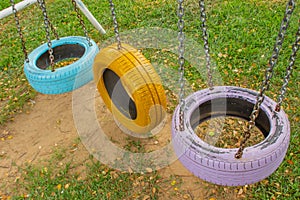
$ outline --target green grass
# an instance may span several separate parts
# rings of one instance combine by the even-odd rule
[[[27,175],[20,185],[24,187],[27,193],[23,193],[30,198],[47,199],[96,199],[118,199],[133,196],[134,191],[131,190],[134,178],[139,175],[122,174],[103,167],[99,162],[93,163],[87,166],[87,176],[82,180],[79,175],[70,174],[70,169],[71,165],[67,164],[64,169],[62,169],[55,173],[54,178],[52,169],[42,168],[43,169],[28,167],[24,171]],[[149,177],[146,178],[150,181]]]
[[[257,90],[264,77],[264,72],[274,44],[285,7],[285,1],[249,0],[209,0],[208,5],[208,23],[212,57],[225,84],[245,87]],[[45,197],[65,199],[71,197],[80,197],[84,195],[88,199],[101,194],[106,194],[118,186],[118,191],[113,198],[120,199],[129,195],[126,191],[130,191],[131,183],[123,184],[131,179],[129,175],[121,174],[115,181],[108,176],[103,176],[100,170],[105,166],[92,162],[87,168],[87,179],[81,180],[69,171],[72,163],[54,173],[54,167],[50,165],[46,167],[50,170],[46,174],[42,169],[31,166],[23,170],[25,175],[24,182],[19,182],[20,186],[25,193],[33,196],[40,196],[43,189]],[[297,70],[293,72],[286,100],[283,106],[290,119],[291,127],[291,139],[290,146],[285,159],[280,168],[265,181],[252,185],[246,194],[248,199],[300,199],[299,181],[300,177],[299,163],[300,129],[299,124],[300,114],[299,99],[300,84],[299,68],[299,54],[295,65]],[[15,114],[23,111],[24,106],[30,105],[30,100],[34,99],[36,93],[29,85],[23,73],[23,56],[19,39],[14,23],[14,18],[11,16],[0,21],[0,124],[4,124],[13,119]],[[169,0],[145,1],[120,0],[115,1],[118,19],[120,24],[120,32],[141,27],[159,27],[177,30],[176,1]],[[71,35],[83,35],[74,11],[70,2],[62,0],[47,0],[49,15],[58,32],[61,37]],[[29,52],[46,41],[40,9],[35,5],[21,12],[20,21],[28,50]],[[300,5],[297,1],[298,6],[295,11],[286,38],[270,89],[267,94],[275,100],[281,85],[291,48],[290,44],[294,41],[294,37],[300,16]],[[84,2],[106,30],[108,34],[104,36],[99,34],[85,18],[85,21],[91,37],[99,44],[106,39],[113,36],[113,26],[111,22],[109,7],[107,1],[93,0],[85,0]],[[197,1],[187,1],[186,10],[186,34],[201,43],[201,35]],[[199,81],[200,77],[196,75],[191,66],[188,79],[191,84],[202,85],[199,89],[203,88],[203,82]],[[164,62],[155,57],[152,51],[145,51],[146,57],[155,62]],[[169,59],[170,65],[176,68],[176,59],[172,55]],[[59,183],[63,189],[69,183],[69,187],[62,194],[58,187]],[[0,1],[0,10],[11,4]],[[101,184],[103,191],[97,190]],[[141,149],[138,143],[136,148]],[[218,187],[220,192],[223,187]]]
[[[57,152],[44,165],[38,166],[28,165],[24,166],[19,169],[23,175],[16,179],[16,184],[10,189],[14,194],[11,199],[95,199],[131,199],[137,197],[143,197],[147,194],[152,199],[157,199],[157,186],[156,182],[160,180],[159,174],[155,173],[145,175],[143,174],[137,174],[123,173],[109,168],[102,164],[91,157],[87,159],[82,163],[75,162],[74,159],[68,159],[73,156],[65,151],[67,149],[56,149]]]

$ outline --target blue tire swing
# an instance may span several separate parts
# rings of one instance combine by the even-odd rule
[[[17,15],[17,11],[14,6],[15,5],[13,0],[11,0],[12,8],[15,14],[16,23],[21,40],[24,54],[25,55],[24,70],[26,77],[33,88],[37,91],[44,94],[60,94],[72,91],[84,85],[93,79],[92,65],[95,57],[99,50],[98,46],[94,41],[90,39],[87,32],[83,21],[77,7],[76,2],[72,0],[75,10],[85,33],[85,37],[77,36],[72,36],[59,38],[47,15],[47,12],[44,0],[37,0],[42,10],[44,18],[44,22],[46,33],[47,42],[35,49],[27,56],[27,53],[19,22]],[[55,64],[68,59],[75,59],[79,59],[74,62],[65,66],[55,69]],[[50,27],[56,37],[56,40],[51,40],[50,35]]]
[[[267,70],[259,92],[244,88],[229,86],[214,86],[212,81],[210,65],[210,60],[207,31],[206,26],[206,18],[204,0],[200,0],[199,3],[201,14],[202,27],[204,44],[204,50],[206,54],[206,63],[208,72],[209,88],[193,93],[184,99],[184,89],[182,88],[180,94],[180,103],[177,107],[174,113],[172,123],[172,134],[174,149],[182,164],[191,172],[196,176],[204,180],[215,184],[227,186],[240,186],[255,183],[264,179],[273,173],[279,166],[283,160],[288,149],[290,137],[290,125],[286,114],[281,108],[281,104],[284,98],[288,82],[290,78],[300,44],[300,23],[296,36],[296,40],[292,47],[292,51],[281,91],[277,103],[263,94],[268,90],[273,73],[284,38],[285,32],[288,27],[290,18],[295,6],[294,0],[289,0],[287,5],[286,10],[275,45],[272,56],[269,61],[269,66]],[[200,124],[208,120],[220,116],[231,116],[248,120],[248,126],[244,134],[239,148],[222,148],[216,147],[205,142],[196,135],[194,130]],[[181,81],[184,86],[184,57],[182,49],[184,48],[184,35],[183,31],[184,19],[183,0],[178,0],[179,34],[179,57],[180,69],[182,76]],[[247,147],[245,145],[250,136],[250,131],[255,125],[264,135],[264,140],[257,144]]]

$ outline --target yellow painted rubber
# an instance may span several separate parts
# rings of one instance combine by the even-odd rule
[[[115,117],[124,127],[133,132],[142,134],[147,133],[161,123],[165,116],[166,102],[166,96],[159,76],[149,61],[136,49],[127,44],[122,44],[122,48],[118,49],[116,43],[101,50],[95,58],[93,67],[94,73],[94,79],[98,90],[105,104]],[[117,106],[113,102],[105,86],[103,74],[106,69],[113,71],[120,79],[121,83],[128,95],[133,101],[136,107],[136,118],[134,119],[125,116]]]

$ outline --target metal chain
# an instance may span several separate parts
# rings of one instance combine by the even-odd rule
[[[207,73],[208,81],[208,85],[211,90],[213,89],[213,83],[212,76],[211,61],[210,52],[208,40],[208,35],[207,31],[206,18],[205,5],[204,0],[199,0],[200,12],[200,19],[202,23],[201,26],[203,34],[202,33],[204,44],[204,50],[206,57],[206,63]]]
[[[23,52],[24,54],[25,60],[28,64],[29,60],[27,50],[25,45],[25,41],[23,35],[19,21],[19,19],[17,11],[15,7],[15,3],[14,0],[10,0],[11,6],[12,6],[12,10],[14,14],[15,21],[17,29],[21,42]]]
[[[45,1],[43,0],[37,0],[37,1],[39,4],[42,10],[44,18],[44,25],[46,33],[46,37],[48,41],[47,44],[48,44],[48,48],[50,63],[52,73],[53,72],[55,71],[54,64],[55,64],[54,61],[54,57],[53,53],[52,44],[50,36],[49,23],[49,19],[47,15],[47,9],[46,11]]]
[[[185,35],[183,31],[184,27],[184,18],[183,20],[184,14],[184,9],[183,4],[184,0],[178,0],[178,8],[177,12],[178,18],[178,27],[179,31],[178,36],[179,43],[178,50],[179,56],[178,54],[179,72],[180,76],[179,81],[180,86],[179,99],[180,108],[179,113],[179,129],[180,131],[184,131],[184,112],[185,102],[184,98],[185,94],[185,80],[184,76],[185,70],[184,66],[185,62],[184,55],[185,47],[184,45]]]
[[[261,87],[256,99],[256,103],[255,104],[252,112],[250,115],[250,120],[249,120],[247,129],[244,133],[243,135],[243,139],[240,144],[240,147],[234,157],[238,159],[242,157],[246,142],[247,142],[251,135],[251,133],[250,132],[255,125],[255,122],[257,118],[259,113],[259,109],[261,105],[264,100],[264,95],[265,91],[269,89],[270,83],[270,81],[273,75],[273,70],[277,62],[280,51],[281,50],[284,39],[285,34],[288,27],[291,15],[293,12],[295,7],[295,3],[294,0],[289,0],[289,1],[286,7],[286,11],[280,27],[280,29],[276,42],[274,46],[273,53],[269,61],[268,67],[265,73],[265,78],[262,83]]]
[[[48,23],[56,39],[59,40],[59,36],[56,30],[50,20],[48,18]]]
[[[72,4],[74,5],[74,9],[76,13],[78,18],[80,21],[80,23],[84,31],[85,36],[87,41],[88,41],[89,46],[90,46],[94,45],[91,43],[91,39],[88,34],[88,32],[85,25],[84,20],[83,20],[81,15],[77,6],[77,4],[75,0],[72,0]]]
[[[284,82],[281,89],[280,94],[278,98],[278,101],[276,106],[275,111],[279,112],[281,108],[281,105],[284,99],[287,88],[290,78],[291,75],[293,70],[293,67],[295,63],[297,52],[299,50],[300,44],[300,19],[299,21],[299,25],[298,30],[296,34],[296,40],[292,47],[292,53],[290,57],[290,61],[288,66],[286,70],[286,74],[284,78]]]
[[[119,28],[116,16],[115,7],[114,2],[113,4],[112,0],[109,0],[111,11],[112,18],[113,20],[114,28],[115,36],[117,43],[118,49],[121,49],[121,43],[120,36],[118,28],[119,30]]]
[[[48,23],[53,33],[57,40],[59,40],[59,37],[57,32],[50,20],[48,17]],[[40,5],[42,4],[39,4],[41,9],[43,10],[42,6]]]

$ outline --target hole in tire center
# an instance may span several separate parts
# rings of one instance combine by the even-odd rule
[[[78,44],[65,44],[63,45],[57,46],[53,48],[54,62],[56,64],[56,68],[59,67],[63,67],[77,61],[77,60],[83,56],[85,52],[85,48],[82,46]],[[50,65],[49,53],[48,50],[45,52],[37,59],[36,64],[37,67],[44,70],[49,69]]]
[[[205,142],[216,147],[223,148],[238,148],[240,145],[240,141],[242,140],[243,134],[247,127],[247,121],[241,118],[226,116],[228,117],[216,117],[205,121],[198,125],[194,130],[194,131],[199,138]],[[255,125],[251,131],[251,135],[249,139],[248,139],[246,143],[246,147],[252,146],[259,143],[264,140],[264,136],[262,132],[261,132]]]
[[[195,133],[200,139],[209,144],[221,148],[238,148],[243,137],[244,132],[247,128],[247,124],[254,105],[252,103],[245,100],[234,98],[220,98],[205,102],[202,104],[192,113],[191,119],[191,124]],[[253,127],[251,131],[251,136],[246,143],[246,147],[252,146],[264,140],[268,135],[270,131],[270,123],[268,118],[266,114],[263,110],[260,110],[258,117],[256,121],[256,126]]]
[[[136,106],[134,102],[130,97],[122,84],[120,80],[120,78],[116,73],[109,69],[105,69],[103,73],[103,79],[105,87],[110,98],[114,104],[122,114],[131,119],[134,120],[137,118],[137,111]]]

